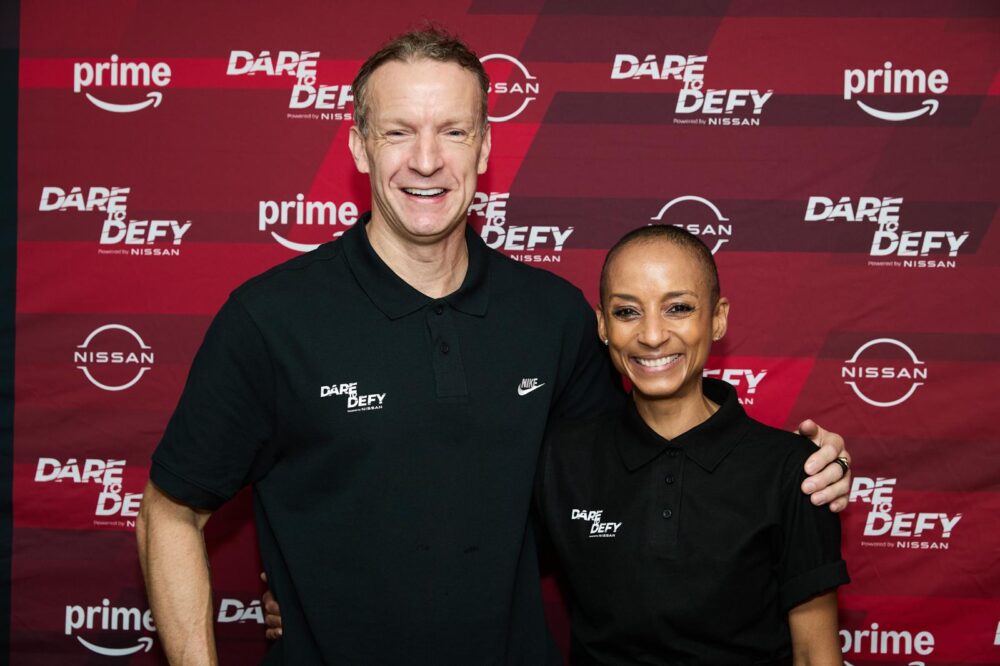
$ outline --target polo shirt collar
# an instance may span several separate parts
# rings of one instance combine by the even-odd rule
[[[631,472],[656,458],[670,448],[678,448],[689,458],[709,473],[738,445],[750,422],[739,402],[734,388],[726,382],[710,378],[703,378],[703,393],[720,407],[709,419],[671,440],[663,438],[647,425],[638,412],[633,399],[629,399],[615,436],[616,446],[625,465]]]
[[[342,234],[339,242],[343,244],[346,260],[359,285],[376,307],[391,319],[397,319],[412,313],[435,300],[415,289],[398,276],[378,255],[370,244],[365,228],[371,217],[371,212],[365,212],[353,227]],[[465,233],[468,252],[468,268],[462,284],[457,290],[442,299],[461,312],[480,317],[486,314],[489,298],[488,281],[488,251],[482,240],[467,223]]]

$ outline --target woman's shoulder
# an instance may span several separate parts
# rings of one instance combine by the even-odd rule
[[[747,416],[749,424],[741,447],[756,456],[760,456],[774,464],[786,463],[794,464],[794,468],[798,470],[807,458],[817,450],[815,444],[806,437],[797,433],[773,427]]]

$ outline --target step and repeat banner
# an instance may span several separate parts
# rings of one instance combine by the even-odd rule
[[[151,457],[207,325],[230,291],[249,277],[341,235],[370,206],[367,179],[356,173],[346,145],[353,112],[351,82],[361,62],[386,39],[431,19],[460,34],[480,56],[491,78],[492,157],[470,208],[470,222],[491,248],[570,279],[594,302],[603,253],[622,233],[647,223],[677,224],[699,235],[713,248],[732,307],[729,332],[706,373],[733,383],[751,415],[786,429],[808,416],[845,436],[856,462],[849,509],[843,514],[843,549],[854,582],[840,590],[842,650],[849,664],[1000,664],[1000,436],[994,420],[998,382],[1000,235],[994,228],[1000,196],[1000,6],[993,2],[626,2],[521,0],[158,2],[64,0],[21,3],[11,664],[164,663],[136,559],[134,524]],[[248,493],[216,513],[206,530],[214,577],[216,628],[223,663],[250,663],[265,652],[258,561]],[[568,625],[553,581],[545,579],[550,620],[564,646]]]

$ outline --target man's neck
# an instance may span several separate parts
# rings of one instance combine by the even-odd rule
[[[413,288],[432,298],[441,298],[457,290],[464,280],[468,267],[468,250],[465,238],[465,224],[458,226],[447,236],[435,242],[426,244],[415,243],[402,238],[388,229],[386,225],[373,218],[364,228],[372,248],[391,270]]]

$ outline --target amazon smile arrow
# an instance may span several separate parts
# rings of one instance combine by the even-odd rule
[[[139,111],[151,106],[158,107],[162,101],[163,93],[154,91],[147,94],[147,100],[141,102],[130,104],[117,104],[103,101],[95,97],[89,93],[86,94],[87,99],[97,107],[110,112],[119,113],[129,113]]]
[[[149,637],[139,637],[137,645],[125,648],[107,648],[90,643],[78,635],[76,639],[88,649],[96,653],[107,656],[126,656],[143,651],[147,652],[151,650],[153,643],[153,639]]]
[[[895,122],[899,122],[913,119],[925,114],[932,115],[936,112],[939,106],[939,102],[933,98],[922,102],[921,108],[912,111],[900,112],[891,112],[879,110],[867,105],[860,100],[856,100],[859,107],[871,116],[884,120]]]

